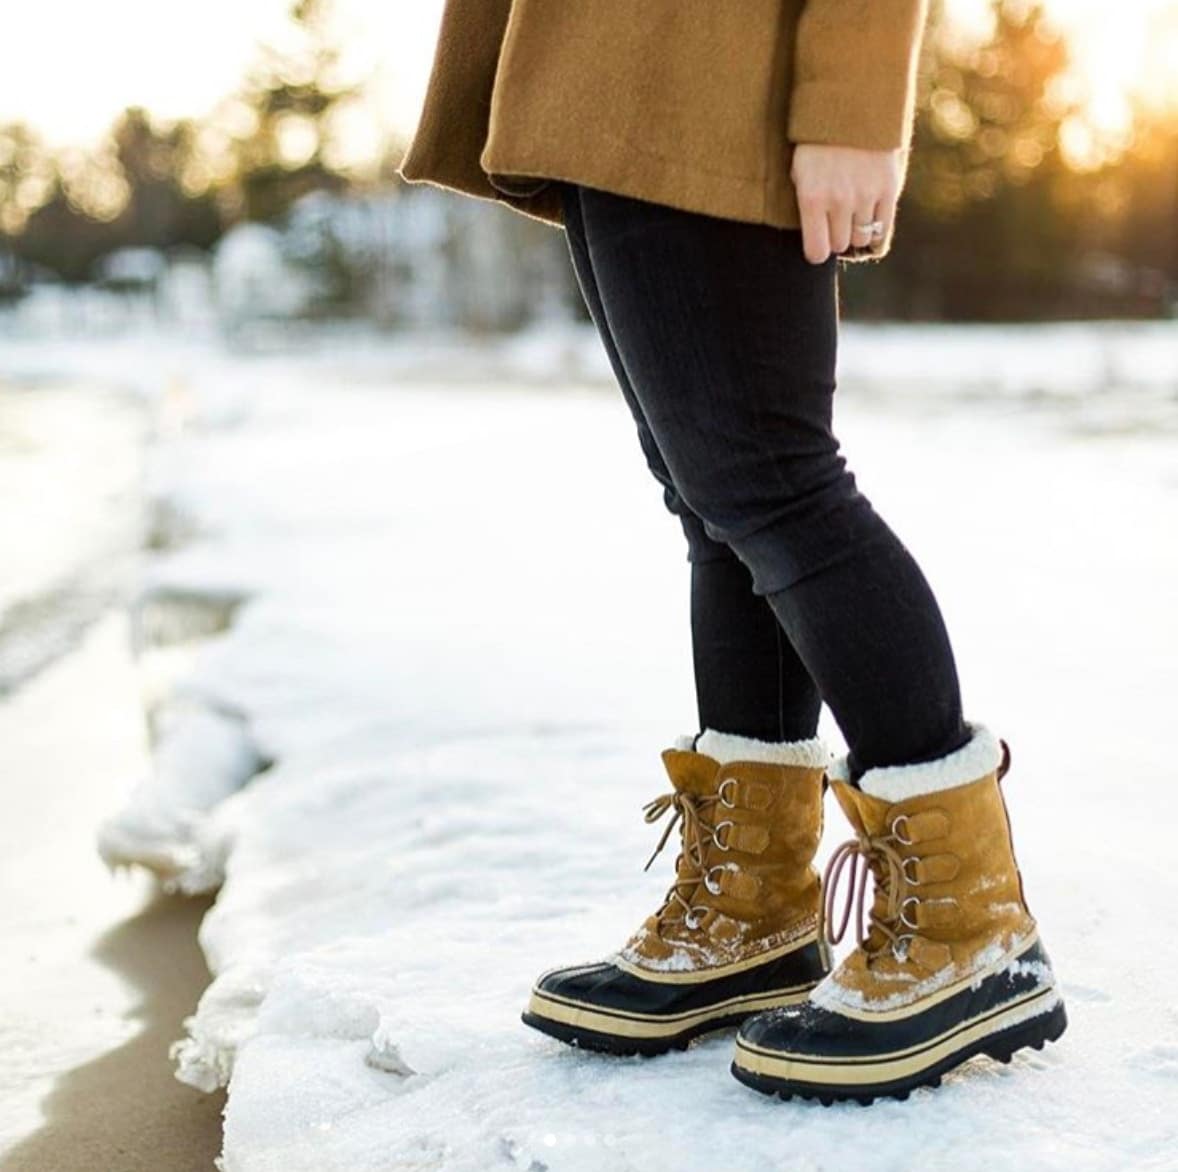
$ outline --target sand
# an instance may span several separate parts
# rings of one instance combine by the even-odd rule
[[[0,983],[0,1166],[6,1172],[72,1172],[77,1169],[113,1172],[209,1170],[220,1148],[223,1095],[207,1096],[175,1081],[167,1049],[210,978],[196,941],[196,929],[209,903],[163,895],[145,874],[110,874],[97,857],[92,839],[97,821],[115,807],[145,760],[144,732],[123,614],[114,611],[97,624],[74,651],[27,684],[0,707],[0,937],[4,942]]]

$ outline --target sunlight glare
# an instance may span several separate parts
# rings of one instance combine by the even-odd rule
[[[105,4],[68,6],[68,35],[63,35],[63,4],[19,5],[19,15],[9,16],[6,63],[0,74],[0,121],[26,120],[54,146],[92,146],[126,105],[143,105],[162,120],[204,116],[236,90],[262,42],[281,44],[291,0],[204,0],[199,18],[177,23],[176,9],[148,0],[106,0]],[[1044,0],[1045,12],[1067,37],[1075,61],[1068,80],[1080,97],[1091,134],[1110,141],[1127,135],[1135,105],[1178,113],[1178,0],[1122,0],[1110,18],[1108,0]],[[391,133],[406,136],[413,130],[428,77],[443,0],[335,0],[334,24],[343,50],[342,73],[367,80],[366,110],[349,110],[347,155],[358,157]],[[962,35],[985,35],[990,0],[945,0],[947,11]],[[294,135],[290,150],[301,152],[307,144]]]
[[[1107,0],[1044,0],[1044,12],[1066,37],[1073,62],[1067,81],[1078,95],[1093,133],[1111,138],[1122,136],[1130,129],[1135,103],[1149,109],[1178,113],[1178,0],[1122,0],[1111,18]],[[990,25],[988,0],[946,0],[946,7],[965,35],[984,36]]]

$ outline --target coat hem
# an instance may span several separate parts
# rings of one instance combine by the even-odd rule
[[[800,218],[791,191],[769,183],[767,179],[726,176],[714,170],[691,167],[639,149],[644,164],[640,176],[633,167],[634,146],[615,139],[601,139],[591,144],[579,140],[575,155],[567,157],[549,148],[541,156],[509,151],[490,140],[480,156],[478,173],[448,164],[441,157],[415,159],[411,147],[396,174],[408,183],[423,182],[469,195],[494,201],[563,229],[563,211],[558,184],[570,182],[699,214],[792,229],[800,228]]]
[[[598,136],[591,142],[578,141],[575,153],[567,157],[555,148],[560,136],[537,136],[546,146],[540,153],[523,152],[503,146],[490,136],[478,162],[491,187],[496,186],[491,179],[567,181],[699,214],[779,227],[800,228],[800,215],[787,197],[792,193],[779,188],[775,200],[768,177],[734,176],[670,159],[612,136]],[[642,156],[641,174],[634,167],[635,154]],[[499,197],[510,201],[514,195],[500,190]]]

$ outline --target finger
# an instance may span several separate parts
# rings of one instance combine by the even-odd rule
[[[854,212],[854,204],[852,200],[832,199],[827,210],[831,248],[834,253],[843,253],[852,245],[852,220]]]
[[[825,204],[819,199],[799,196],[799,207],[801,215],[803,238],[803,250],[807,260],[814,264],[824,263],[830,255],[831,249]]]
[[[880,250],[888,247],[893,234],[901,188],[894,184],[889,184],[881,194],[876,211],[876,218],[882,223],[883,229],[882,234],[876,236],[872,243],[875,249]]]
[[[895,221],[898,199],[898,195],[889,192],[878,202],[875,218],[882,223],[882,233],[875,236],[871,242],[874,249],[880,250],[886,247],[892,236]]]
[[[883,221],[882,203],[876,199],[857,204],[852,215],[849,242],[849,250],[855,254],[869,251],[878,245],[881,238],[872,234],[871,225]]]

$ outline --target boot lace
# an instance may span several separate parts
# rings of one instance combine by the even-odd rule
[[[853,914],[855,922],[857,944],[867,955],[869,962],[890,946],[896,959],[905,960],[913,933],[899,930],[916,926],[907,916],[907,908],[918,901],[907,893],[909,878],[905,870],[905,858],[895,847],[909,844],[900,831],[905,819],[901,815],[892,822],[891,833],[879,836],[859,835],[840,844],[831,856],[823,875],[820,931],[832,946],[842,940]],[[837,887],[845,869],[849,883],[838,927],[833,928]],[[872,873],[876,880],[875,900],[868,908],[866,891],[868,878]],[[875,945],[865,923],[883,940]],[[881,901],[884,909],[881,916],[876,910]]]
[[[677,905],[683,909],[684,922],[691,929],[699,928],[699,917],[710,909],[706,906],[694,904],[683,895],[682,888],[694,892],[702,883],[706,889],[713,892],[707,860],[709,847],[714,845],[721,850],[730,849],[721,832],[732,822],[722,821],[713,826],[704,817],[705,812],[721,801],[720,794],[699,797],[678,791],[661,794],[644,806],[644,818],[647,823],[656,822],[670,810],[675,811],[643,870],[648,870],[663,848],[676,825],[682,823],[682,849],[676,861],[677,877],[665,895],[663,904],[654,915],[660,926],[668,910]]]
[[[912,846],[910,838],[902,832],[908,821],[906,814],[899,814],[891,820],[890,833],[879,836],[859,835],[841,844],[831,856],[823,876],[819,931],[833,946],[843,939],[851,916],[855,916],[857,945],[866,953],[869,963],[890,945],[893,955],[900,961],[907,959],[908,946],[917,934],[913,931],[918,925],[908,916],[908,909],[919,905],[921,899],[908,893],[916,881],[906,870],[906,863],[913,860],[895,848]],[[831,930],[837,885],[849,861],[848,890],[837,930]],[[1000,738],[1001,756],[996,768],[997,779],[1001,781],[1011,766],[1011,753],[1008,743]],[[869,909],[866,904],[866,887],[869,873],[876,877],[876,899]],[[881,942],[874,945],[864,928],[865,917]],[[876,905],[883,902],[883,916],[877,914]]]

